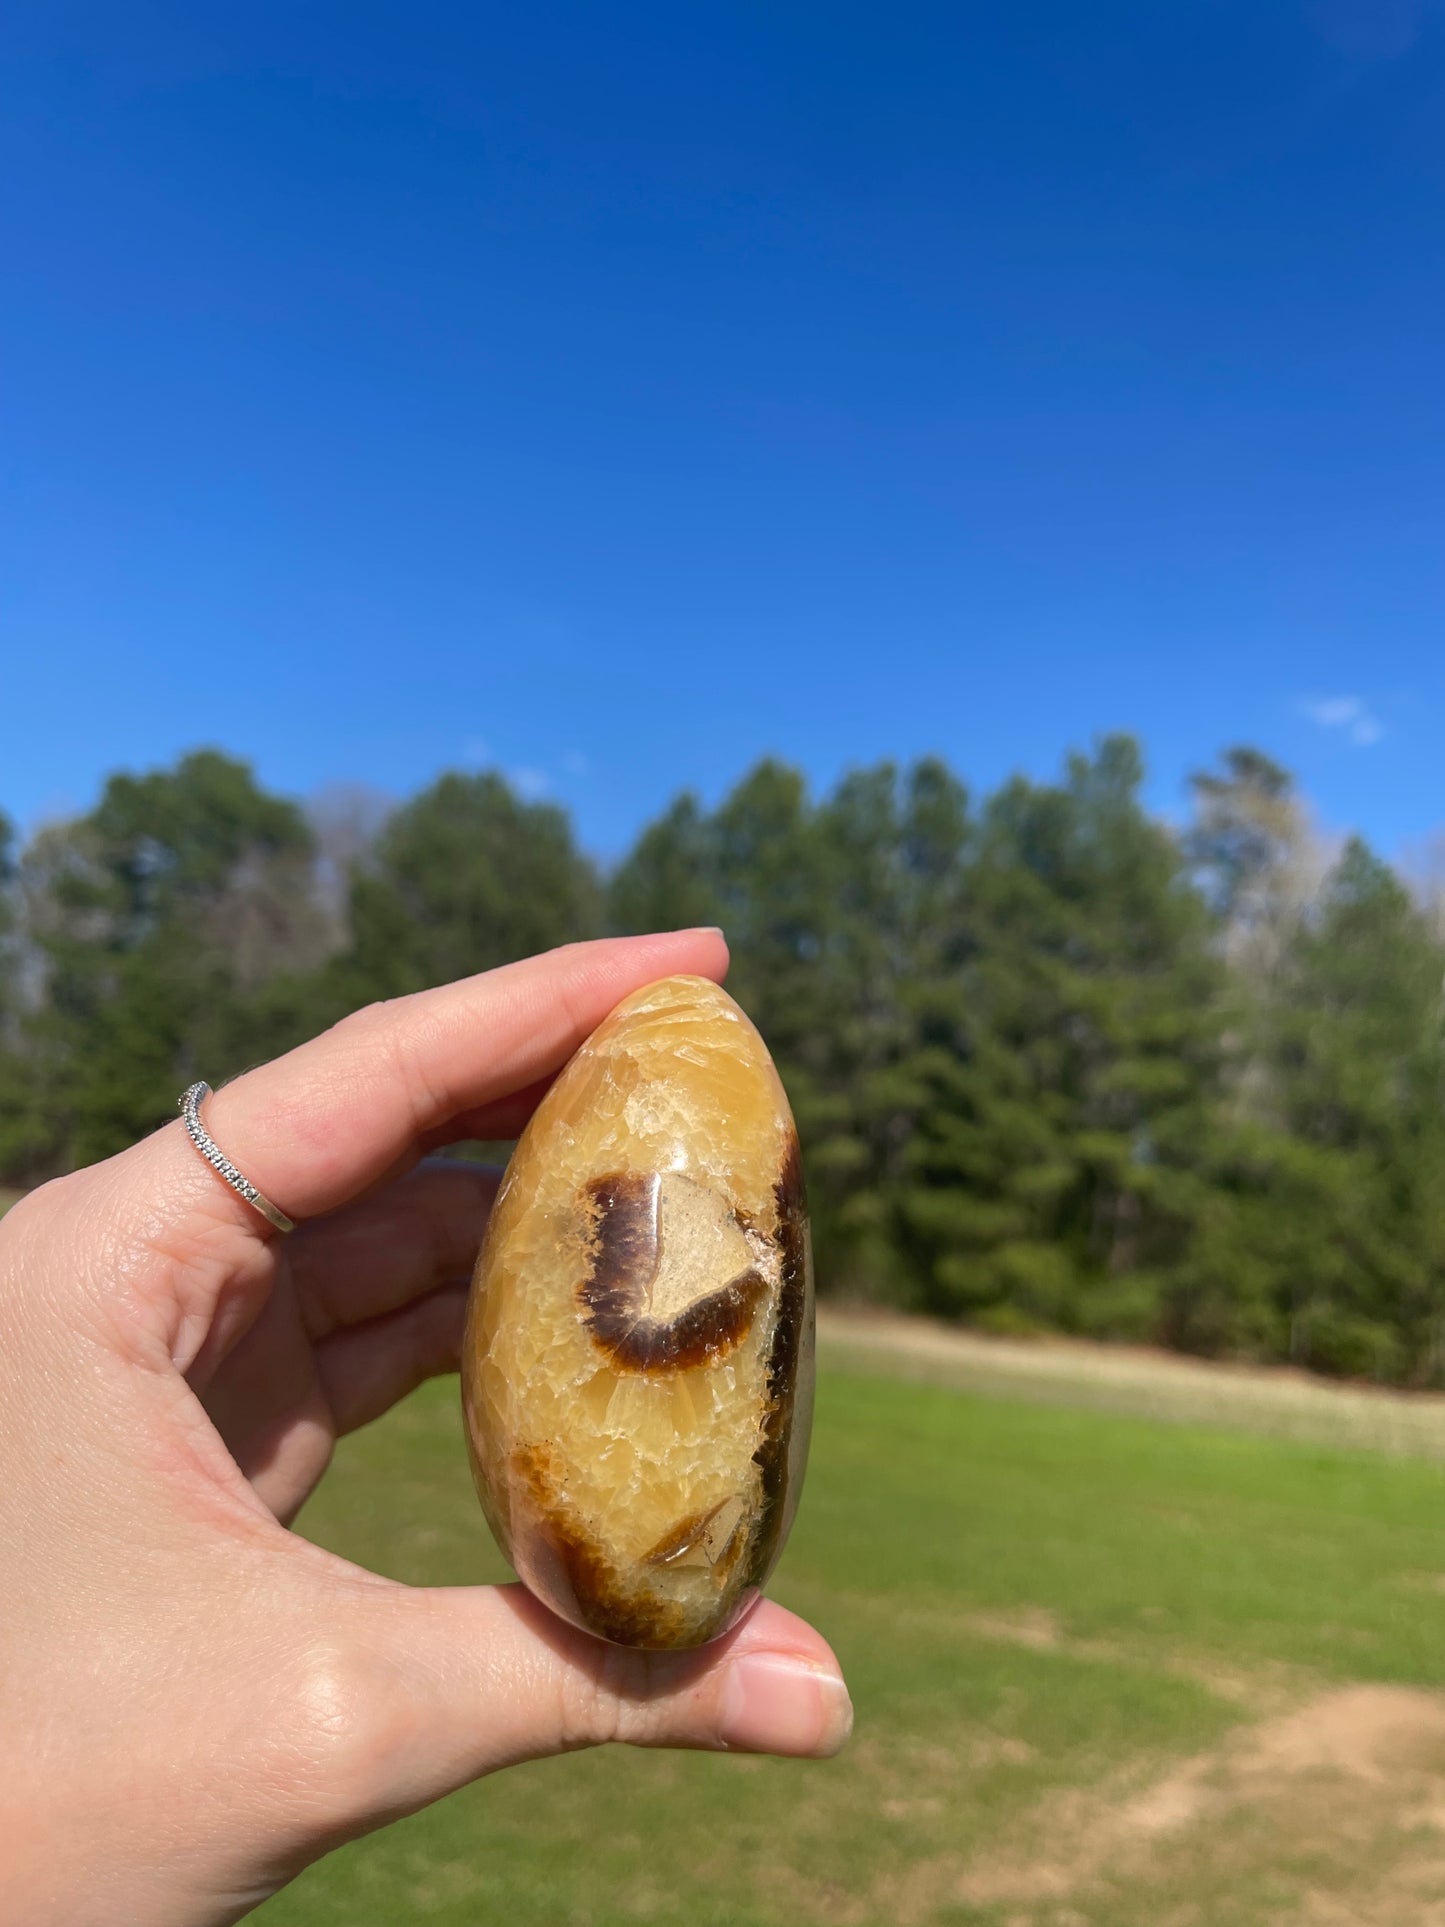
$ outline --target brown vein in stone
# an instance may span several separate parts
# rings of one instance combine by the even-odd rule
[[[684,1371],[725,1356],[740,1344],[768,1290],[765,1278],[752,1267],[667,1317],[650,1316],[648,1306],[663,1260],[660,1208],[661,1181],[657,1174],[613,1173],[592,1180],[584,1187],[595,1216],[595,1245],[591,1273],[578,1289],[589,1331],[619,1369],[644,1373]]]
[[[790,1133],[776,1187],[777,1239],[781,1262],[780,1300],[767,1365],[767,1403],[760,1444],[754,1455],[762,1476],[762,1509],[756,1534],[752,1568],[765,1573],[775,1555],[782,1524],[788,1484],[788,1450],[805,1316],[809,1254],[808,1212],[797,1131]]]

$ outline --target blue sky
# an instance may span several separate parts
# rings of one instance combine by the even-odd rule
[[[1185,775],[1230,741],[1254,741],[1294,767],[1329,826],[1360,828],[1391,854],[1445,825],[1445,547],[1445,9],[1421,0],[1092,0],[1090,5],[436,5],[72,6],[9,7],[0,44],[0,806],[22,823],[89,802],[108,769],[152,766],[207,741],[253,758],[267,783],[300,795],[351,778],[404,794],[444,768],[491,762],[572,808],[589,845],[609,854],[683,785],[714,798],[761,752],[783,753],[825,785],[850,763],[938,750],[980,788],[1119,726],[1144,738],[1156,807],[1179,811]]]

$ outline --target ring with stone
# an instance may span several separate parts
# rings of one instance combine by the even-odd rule
[[[212,1091],[205,1081],[197,1081],[183,1093],[178,1104],[186,1130],[197,1150],[217,1174],[250,1205],[258,1211],[280,1232],[289,1233],[296,1228],[294,1221],[271,1202],[223,1153],[202,1122],[199,1111],[200,1104]]]

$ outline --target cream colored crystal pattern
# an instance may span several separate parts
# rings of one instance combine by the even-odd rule
[[[795,1511],[810,1429],[813,1368],[813,1297],[808,1226],[793,1117],[761,1037],[729,996],[705,979],[673,977],[647,987],[620,1004],[572,1059],[539,1107],[516,1150],[493,1213],[471,1293],[463,1366],[464,1406],[478,1492],[502,1547],[528,1586],[566,1619],[610,1640],[658,1649],[697,1646],[731,1625],[772,1570]]]

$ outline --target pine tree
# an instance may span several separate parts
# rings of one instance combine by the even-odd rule
[[[842,1290],[908,1303],[916,1296],[916,1282],[897,1234],[898,1197],[909,1176],[911,1146],[931,1096],[935,1058],[948,1063],[959,1046],[966,993],[961,970],[970,952],[965,866],[970,836],[967,793],[940,761],[925,758],[901,775],[889,764],[847,776],[821,810],[824,838],[836,876],[837,923],[828,948],[837,1005],[825,1099],[813,1099],[810,1159],[823,1208],[824,1254]]]
[[[1385,1377],[1441,1371],[1441,1316],[1445,1309],[1445,1056],[1442,1052],[1441,951],[1428,925],[1392,870],[1355,838],[1328,881],[1316,914],[1295,939],[1273,1020],[1268,1061],[1276,1124],[1292,1144],[1295,1181],[1309,1193],[1296,1236],[1281,1254],[1277,1294],[1289,1324],[1291,1356],[1318,1366]]]
[[[1016,778],[988,801],[967,875],[971,930],[960,976],[955,1035],[934,1048],[927,1062],[932,1098],[920,1113],[899,1220],[921,1272],[925,1303],[999,1325],[1053,1325],[1104,1332],[1153,1333],[1161,1316],[1164,1277],[1186,1243],[1198,1200],[1194,1147],[1219,1052],[1215,967],[1208,954],[1205,908],[1188,883],[1180,850],[1138,803],[1142,766],[1129,738],[1102,741],[1095,758],[1072,757],[1062,786],[1038,786]]]
[[[655,821],[644,828],[634,846],[615,871],[607,888],[608,927],[623,935],[721,924],[722,918],[716,842],[713,826],[693,792],[685,792]]]
[[[600,933],[603,907],[595,871],[576,847],[567,815],[555,805],[522,802],[499,774],[489,772],[475,775],[446,774],[386,821],[368,855],[353,869],[349,899],[350,953],[336,966],[337,995],[348,1006],[457,979],[572,941]]]
[[[49,1158],[63,1165],[107,1155],[173,1115],[178,1091],[199,1075],[216,1082],[268,1054],[274,1041],[256,1021],[254,999],[278,973],[312,971],[321,959],[325,937],[312,895],[312,842],[297,806],[261,791],[247,766],[211,750],[184,757],[173,771],[111,777],[94,812],[69,824],[53,826],[33,841],[24,865],[32,935],[44,965],[46,1004],[27,1028],[27,1049],[51,1093]]]

